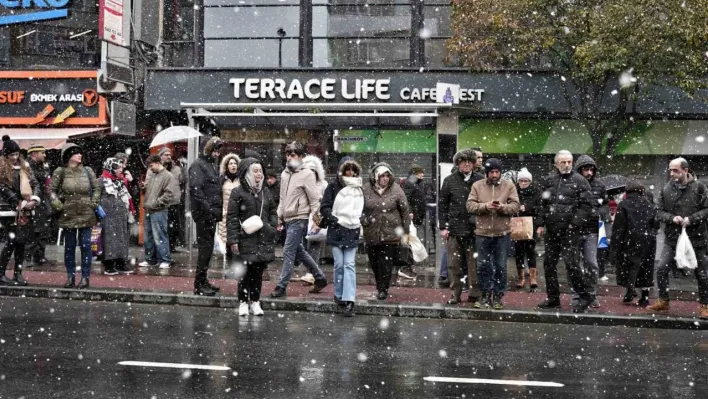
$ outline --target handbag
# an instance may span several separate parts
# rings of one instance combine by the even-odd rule
[[[529,216],[523,217],[512,217],[510,221],[511,229],[511,239],[518,241],[529,240],[533,239],[533,217]]]
[[[241,226],[242,230],[248,234],[252,234],[260,230],[263,226],[262,215],[264,200],[262,197],[260,215],[254,215],[241,222]]]
[[[100,204],[99,204],[97,208],[94,211],[94,212],[96,216],[99,220],[102,220],[107,216],[104,210]],[[87,177],[89,184],[89,198],[92,199],[93,197],[93,184],[87,169],[84,167],[84,171],[87,176]]]
[[[397,247],[397,255],[394,261],[394,266],[410,266],[416,263],[415,262],[412,251],[410,245],[404,245],[402,244]]]

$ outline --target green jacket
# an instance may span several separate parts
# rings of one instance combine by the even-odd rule
[[[91,168],[81,165],[77,167],[60,167],[55,170],[52,176],[51,186],[53,194],[52,205],[60,214],[59,227],[65,229],[72,229],[92,227],[98,223],[95,212],[100,203],[102,187]],[[92,195],[88,196],[92,187],[93,189]]]

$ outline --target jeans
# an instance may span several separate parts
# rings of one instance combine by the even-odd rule
[[[283,289],[287,289],[293,270],[295,261],[299,260],[315,278],[317,280],[325,279],[324,275],[317,264],[307,252],[303,244],[303,238],[306,234],[308,224],[308,220],[303,219],[301,220],[295,220],[285,223],[286,233],[285,243],[283,249],[283,265],[277,286]]]
[[[547,230],[545,238],[544,274],[548,299],[556,301],[560,299],[560,291],[557,270],[557,264],[561,256],[563,257],[566,267],[569,285],[582,298],[588,301],[592,299],[592,289],[587,284],[585,275],[579,263],[579,241],[580,237],[579,232],[566,229],[558,229],[556,230]]]
[[[448,279],[448,262],[447,258],[448,254],[447,246],[446,245],[442,247],[441,256],[441,265],[440,270],[439,279],[442,280]]]
[[[80,246],[81,258],[81,266],[82,278],[88,279],[90,276],[92,258],[91,243],[91,232],[92,228],[88,227],[87,228],[73,229],[64,229],[65,243],[64,260],[68,276],[74,276],[76,266],[75,255],[77,243],[77,234],[78,236],[78,245]]]
[[[659,291],[659,298],[666,301],[669,301],[669,276],[671,269],[671,265],[675,256],[675,249],[666,243],[664,243],[660,256],[660,260],[656,271],[657,283]],[[704,305],[708,305],[708,248],[703,247],[694,249],[698,263],[697,267],[694,271],[698,284],[699,298],[699,302]]]
[[[476,246],[478,255],[477,262],[477,271],[479,282],[480,292],[492,292],[498,296],[503,295],[506,289],[507,281],[507,268],[506,266],[510,244],[510,235],[491,237],[482,236],[476,235]]]
[[[168,210],[155,212],[145,213],[144,230],[145,239],[144,237],[145,258],[150,264],[161,263],[172,263],[168,233]]]
[[[332,246],[332,252],[334,259],[334,283],[335,281],[334,295],[342,301],[354,302],[356,295],[356,283],[355,260],[357,247],[347,248],[343,249],[337,246]]]
[[[583,266],[583,270],[586,275],[588,285],[596,295],[599,278],[598,249],[598,234],[594,233],[581,236],[579,241],[582,252]]]
[[[207,277],[211,259],[213,254],[214,246],[214,238],[216,231],[216,226],[217,222],[213,220],[200,220],[196,222],[196,235],[198,251],[196,272],[195,277],[194,287],[199,288],[203,286],[208,282]]]
[[[480,297],[480,290],[478,280],[478,265],[474,258],[475,246],[475,237],[460,237],[451,235],[448,239],[447,246],[447,264],[450,277],[450,287],[453,292],[453,297],[459,299],[463,285],[470,287],[469,296],[475,298]]]

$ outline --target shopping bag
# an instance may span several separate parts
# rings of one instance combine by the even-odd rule
[[[686,227],[683,227],[677,243],[675,259],[677,263],[677,267],[681,269],[695,269],[697,266],[697,258],[694,250],[686,231]]]
[[[516,241],[529,240],[533,239],[533,217],[526,216],[524,217],[512,217],[510,222],[511,226],[511,239]]]
[[[414,262],[417,263],[424,261],[428,256],[428,254],[423,244],[417,236],[411,234],[409,237],[409,244]]]
[[[102,226],[99,224],[92,228],[91,233],[91,248],[93,256],[99,256],[103,254],[102,235]]]
[[[598,248],[601,249],[605,249],[609,247],[606,232],[605,225],[603,221],[599,221],[598,243]]]
[[[221,235],[219,233],[218,228],[217,230],[214,237],[214,252],[215,254],[224,255],[226,254],[226,243],[221,239]]]
[[[313,219],[311,216],[308,223],[308,228],[306,236],[306,241],[321,242],[326,240],[327,232],[327,228],[320,228],[315,234],[314,229],[316,225],[313,221]]]
[[[409,226],[409,235],[412,236],[416,236],[417,238],[417,229],[413,223],[411,222]]]

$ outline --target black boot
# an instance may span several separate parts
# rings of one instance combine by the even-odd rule
[[[625,304],[631,304],[636,296],[637,298],[637,292],[633,289],[630,290],[629,287],[626,291],[622,301]]]
[[[69,275],[66,282],[64,286],[64,288],[74,288],[75,284],[75,277],[72,273],[72,275]]]
[[[326,279],[318,279],[320,280],[315,280],[314,287],[308,292],[313,294],[320,293],[328,284],[328,283]]]
[[[206,284],[201,285],[194,288],[194,293],[195,295],[204,296],[214,296],[216,295],[216,291],[211,288]]]
[[[28,282],[23,278],[22,273],[22,269],[20,268],[16,268],[14,274],[14,284],[18,286],[27,286]]]
[[[344,308],[343,315],[346,317],[350,317],[354,316],[354,302],[352,301],[348,301],[345,306]]]
[[[641,307],[647,307],[649,304],[649,290],[647,289],[643,289],[645,290],[641,290],[641,296],[637,304]]]
[[[89,279],[87,278],[82,277],[82,278],[80,281],[80,282],[77,287],[79,289],[84,289],[89,288]]]
[[[209,282],[207,280],[206,284],[209,288],[218,293],[220,291],[220,287],[213,285]]]

